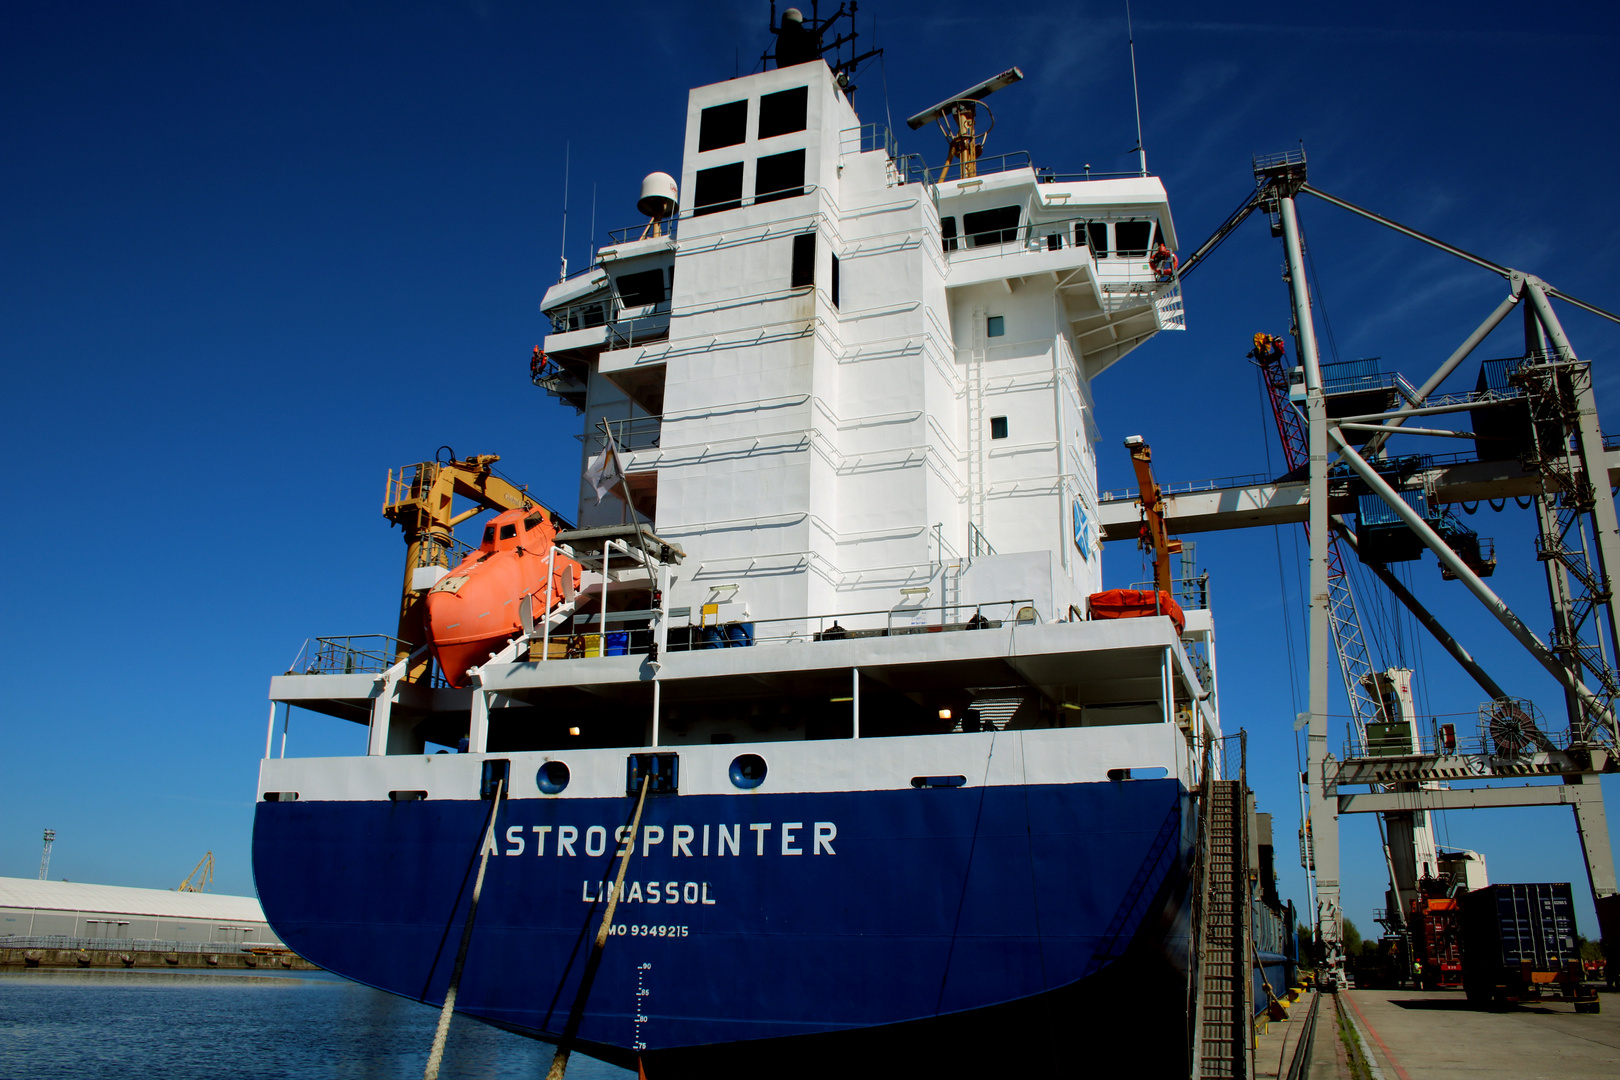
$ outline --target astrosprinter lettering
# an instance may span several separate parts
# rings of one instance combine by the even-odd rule
[[[639,841],[641,857],[664,853],[672,857],[741,857],[746,853],[759,856],[836,855],[837,826],[831,822],[781,822],[725,825],[673,825],[669,828],[652,824],[640,827],[638,839],[626,825],[613,829],[615,856],[624,854]],[[597,824],[581,830],[578,826],[514,825],[505,829],[505,851],[498,849],[492,833],[485,846],[491,853],[518,856],[531,849],[538,857],[599,857],[608,850],[608,829]]]
[[[709,882],[634,882],[625,883],[618,891],[619,903],[715,905],[718,900],[711,894]],[[616,887],[610,883],[586,880],[582,882],[582,902],[595,904],[605,901]]]

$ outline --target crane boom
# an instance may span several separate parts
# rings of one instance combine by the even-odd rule
[[[493,467],[500,455],[476,455],[463,459],[423,462],[388,471],[383,516],[402,528],[407,546],[406,563],[398,623],[396,660],[408,659],[415,649],[426,642],[424,591],[415,572],[432,567],[448,569],[455,526],[487,510],[527,509],[538,505],[526,490],[493,473]],[[425,654],[407,671],[406,680],[416,682],[426,675],[431,661]],[[457,496],[474,504],[458,513],[453,505]]]
[[[1151,464],[1151,449],[1141,436],[1131,436],[1124,441],[1130,453],[1139,489],[1138,501],[1143,513],[1143,524],[1139,543],[1143,548],[1151,547],[1154,554],[1154,588],[1167,596],[1172,595],[1172,581],[1169,556],[1182,550],[1182,541],[1169,538],[1164,495],[1153,475]]]

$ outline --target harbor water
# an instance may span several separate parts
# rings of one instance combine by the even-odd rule
[[[439,1010],[320,973],[302,975],[214,974],[179,972],[34,970],[0,975],[0,1080],[118,1080],[162,1076],[170,1080],[231,1078],[413,1080],[422,1076]],[[452,1025],[441,1075],[446,1080],[544,1076],[553,1047],[458,1016]],[[575,1054],[567,1070],[571,1080],[628,1080],[634,1073]]]

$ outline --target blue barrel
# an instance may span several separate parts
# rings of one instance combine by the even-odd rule
[[[719,626],[702,628],[701,644],[697,648],[708,649],[722,648],[725,643],[725,635]]]
[[[628,654],[629,640],[629,632],[611,632],[606,635],[605,655],[612,656],[622,656]]]
[[[754,645],[754,624],[750,622],[728,623],[726,628],[727,646],[732,647],[745,647]]]

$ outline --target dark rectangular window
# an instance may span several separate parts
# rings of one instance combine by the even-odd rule
[[[1062,246],[1063,238],[1062,234],[1056,233],[1052,233],[1047,236],[1047,250],[1052,251],[1061,250]]]
[[[830,299],[835,308],[840,307],[840,261],[836,255],[831,256],[831,276]]]
[[[1109,254],[1107,224],[1099,222],[1087,223],[1086,228],[1090,246],[1096,258],[1107,258]]]
[[[808,87],[799,87],[762,96],[760,100],[758,139],[762,139],[805,130],[807,125],[807,107]]]
[[[943,217],[941,221],[941,230],[943,246],[943,250],[947,252],[958,250],[957,229],[957,222],[955,217]]]
[[[971,236],[972,246],[976,247],[1016,241],[1021,212],[1018,206],[1010,206],[964,214],[962,221],[963,230]]]
[[[617,286],[621,299],[626,306],[633,307],[661,303],[665,298],[663,270],[659,268],[621,276],[617,280]]]
[[[1148,253],[1153,223],[1144,221],[1129,221],[1115,224],[1115,237],[1118,253],[1121,257],[1132,258],[1145,257]]]
[[[694,215],[702,215],[740,207],[743,183],[743,162],[735,163],[697,171],[694,184]]]
[[[523,523],[525,531],[531,530],[541,524],[543,517],[543,512],[537,511],[530,514],[525,517]]]
[[[742,100],[704,109],[700,117],[699,152],[706,151],[742,143],[746,140],[747,100]]]
[[[517,533],[517,528],[516,524],[504,524],[500,526],[499,537],[503,540],[516,538]]]
[[[791,276],[790,287],[797,288],[812,285],[814,281],[815,247],[815,233],[805,233],[793,237]]]
[[[1008,437],[1008,418],[1004,416],[999,416],[990,418],[991,439],[1004,439]]]
[[[804,194],[805,151],[800,149],[786,153],[761,157],[757,161],[755,201],[761,203]]]
[[[987,317],[986,326],[987,337],[994,337],[1005,336],[1005,317],[1000,315]]]

